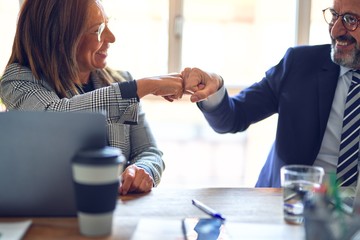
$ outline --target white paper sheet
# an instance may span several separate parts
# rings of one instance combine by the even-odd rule
[[[301,240],[305,239],[305,233],[303,225],[275,224],[248,223],[230,222],[226,222],[225,227],[229,235],[229,239],[253,240],[266,240],[270,239],[283,240]],[[180,240],[185,239],[181,229],[181,220],[177,219],[170,219],[144,218],[139,221],[134,234],[130,240],[156,240],[160,239],[175,240]]]
[[[31,220],[26,220],[28,221],[14,222],[0,222],[0,240],[21,240],[27,230],[31,224]]]

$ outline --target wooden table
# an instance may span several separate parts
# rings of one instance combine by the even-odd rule
[[[282,206],[282,189],[260,188],[185,188],[163,188],[159,187],[146,194],[133,194],[119,197],[118,203],[115,212],[113,227],[113,234],[108,237],[95,239],[131,239],[134,233],[139,233],[139,229],[135,229],[140,220],[146,219],[159,220],[163,222],[179,222],[179,228],[174,229],[174,235],[178,240],[181,235],[181,219],[188,217],[209,217],[192,205],[191,201],[194,197],[199,200],[222,213],[226,218],[226,223],[240,223],[267,224],[272,224],[283,227],[285,231],[295,233],[290,239],[303,239],[303,225],[296,226],[288,225],[283,221]],[[77,222],[77,218],[33,218],[31,226],[23,239],[89,239],[80,235]],[[26,219],[0,218],[0,222],[17,221]],[[158,236],[152,239],[165,239]],[[269,239],[271,239],[271,233],[269,233]],[[235,234],[242,234],[240,231]]]

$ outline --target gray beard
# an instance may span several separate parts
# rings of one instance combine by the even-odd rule
[[[360,69],[360,50],[358,46],[357,44],[355,48],[350,54],[348,54],[344,57],[337,57],[337,53],[334,47],[335,43],[333,42],[332,41],[331,48],[331,58],[333,62],[341,66],[342,66],[353,69]]]

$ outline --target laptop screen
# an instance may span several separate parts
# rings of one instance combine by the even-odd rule
[[[27,112],[13,111],[0,113],[0,216],[76,216],[76,209],[72,178],[71,161],[76,152],[82,149],[99,148],[106,146],[106,123],[105,116],[101,114],[73,112]]]

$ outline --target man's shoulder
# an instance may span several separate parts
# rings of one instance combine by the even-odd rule
[[[324,44],[322,45],[306,45],[293,47],[288,49],[287,53],[285,55],[285,59],[291,59],[297,62],[301,61],[301,62],[306,64],[304,65],[314,65],[314,67],[319,65],[328,65],[328,64],[332,65],[334,64],[331,59],[331,45],[329,44]]]
[[[330,54],[331,49],[331,45],[329,44],[324,44],[322,45],[301,45],[291,48],[292,51],[297,52],[303,53],[306,54],[320,54],[318,53]]]

